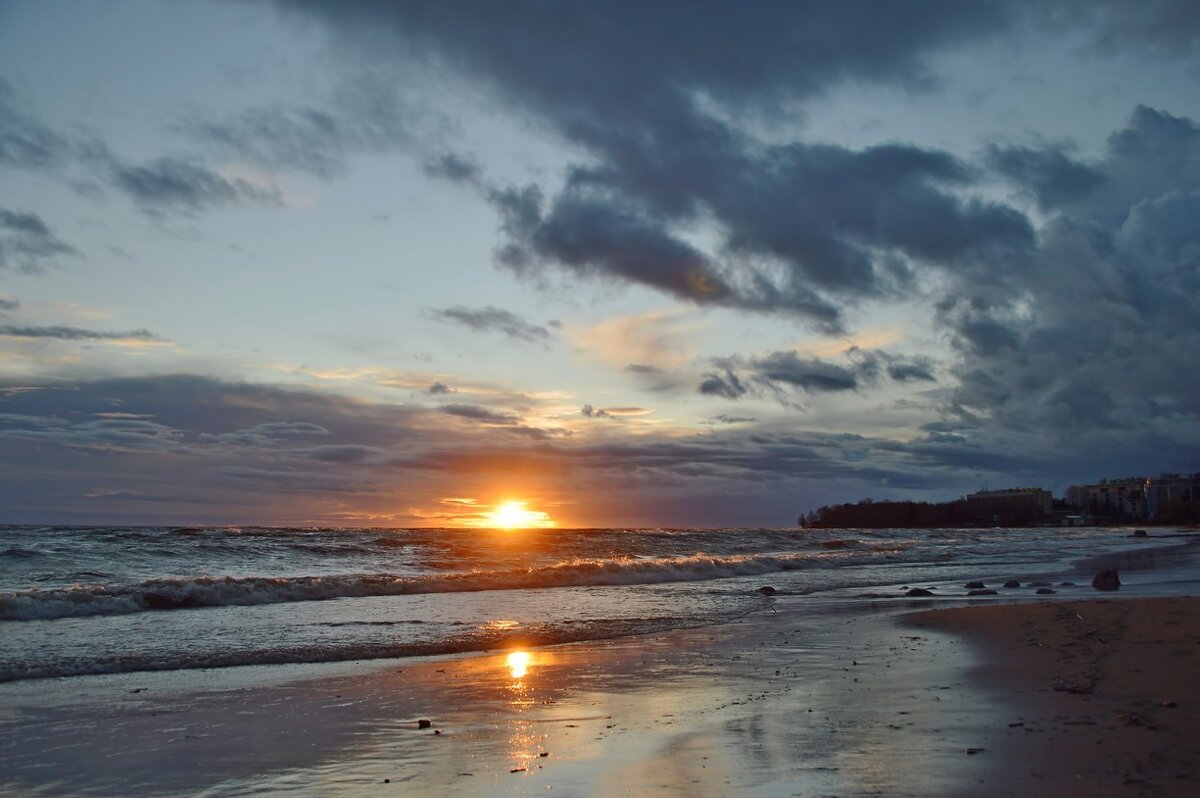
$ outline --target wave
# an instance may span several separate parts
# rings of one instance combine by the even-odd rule
[[[56,677],[264,665],[303,664],[446,655],[494,650],[513,646],[532,647],[596,640],[651,633],[702,625],[708,621],[692,618],[660,617],[639,619],[596,619],[580,624],[548,625],[542,628],[505,632],[483,630],[435,641],[275,647],[205,653],[150,653],[108,656],[58,658],[53,661],[20,661],[0,662],[0,682]]]
[[[228,577],[154,578],[134,584],[78,584],[60,588],[32,589],[0,593],[0,621],[22,621],[211,607],[244,606],[357,597],[569,587],[643,584],[700,581],[838,565],[850,559],[859,564],[891,560],[896,554],[869,550],[835,550],[818,553],[784,553],[718,556],[702,554],[651,559],[627,557],[607,559],[580,559],[527,569],[488,570],[421,576],[403,576],[390,573],[287,577]]]

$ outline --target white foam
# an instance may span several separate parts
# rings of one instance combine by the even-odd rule
[[[578,559],[530,569],[486,570],[416,577],[385,574],[285,577],[229,577],[159,578],[128,585],[77,584],[62,588],[32,589],[0,594],[0,620],[14,621],[125,614],[147,611],[229,606],[243,606],[356,597],[495,590],[534,589],[574,586],[643,584],[708,580],[853,563],[883,562],[889,555],[872,551],[814,553],[783,553],[723,556],[699,554],[669,559],[648,560],[629,557],[606,559]]]

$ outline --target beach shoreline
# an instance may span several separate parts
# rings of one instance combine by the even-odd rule
[[[347,794],[524,795],[551,791],[571,795],[1053,795],[1086,790],[1097,795],[1189,795],[1200,697],[1184,677],[1198,652],[1200,598],[1139,596],[1135,594],[1085,601],[1043,597],[927,600],[784,597],[735,622],[642,636],[469,655],[302,666],[267,666],[38,680],[0,685],[0,790],[13,795],[217,795],[286,791],[298,795]]]
[[[1012,707],[1013,716],[989,753],[992,769],[974,795],[1192,795],[1200,756],[1200,686],[1194,677],[1200,660],[1200,597],[1161,597],[1038,603],[930,610],[903,619],[914,629],[943,631],[962,637],[982,650],[983,660],[970,671],[974,682]]]

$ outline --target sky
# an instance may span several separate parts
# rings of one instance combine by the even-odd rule
[[[0,523],[465,526],[487,524],[506,502],[522,502],[529,521],[568,527],[786,526],[820,505],[863,498],[943,501],[983,488],[1064,487],[1107,478],[1200,470],[1200,5],[1189,0],[992,2],[553,2],[304,0],[0,0]]]

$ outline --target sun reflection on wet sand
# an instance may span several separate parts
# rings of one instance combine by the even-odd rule
[[[520,651],[513,651],[506,656],[506,665],[510,672],[511,676],[514,680],[520,680],[524,678],[528,672],[531,662],[531,656],[528,652]]]
[[[507,684],[508,704],[517,714],[511,722],[508,741],[509,755],[513,769],[530,768],[539,757],[541,741],[544,735],[535,734],[534,725],[524,716],[537,702],[534,696],[533,669],[538,663],[529,651],[515,650],[508,653],[503,660],[503,667],[507,669],[511,681]]]

